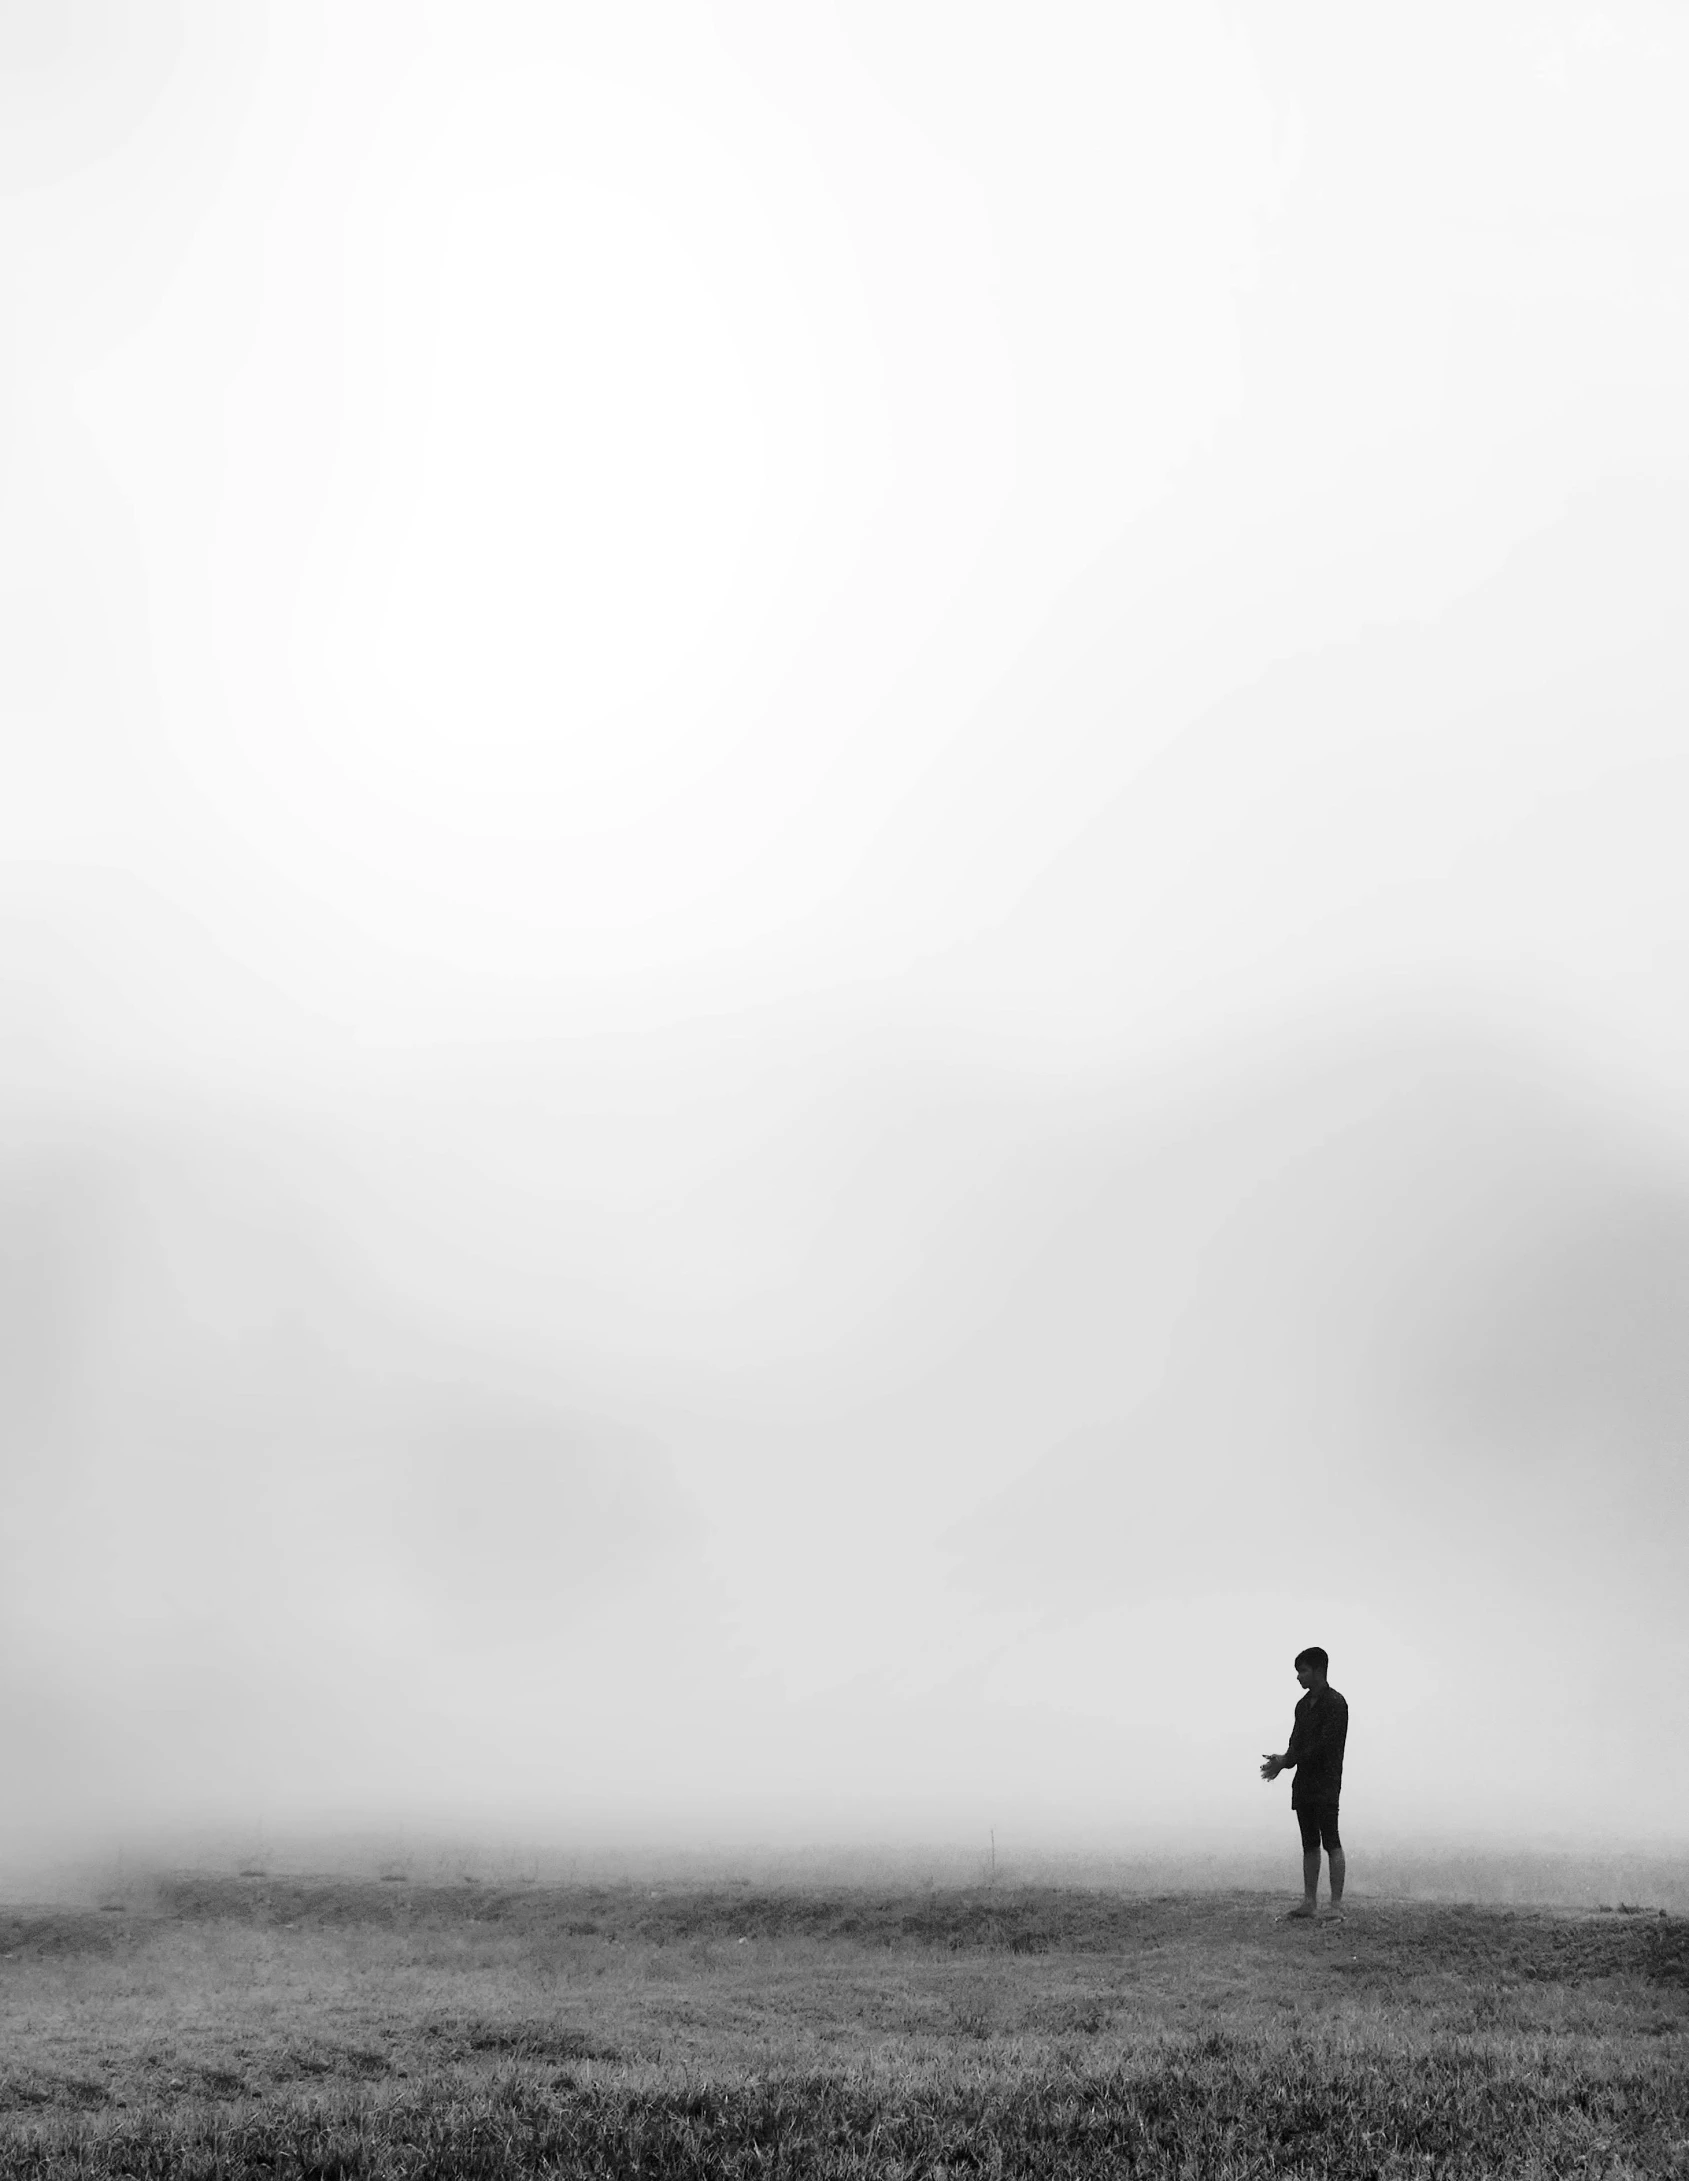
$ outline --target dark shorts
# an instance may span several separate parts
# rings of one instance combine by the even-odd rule
[[[1300,1827],[1304,1852],[1316,1852],[1322,1844],[1328,1854],[1342,1852],[1338,1826],[1338,1806],[1335,1801],[1299,1807],[1294,1811]]]

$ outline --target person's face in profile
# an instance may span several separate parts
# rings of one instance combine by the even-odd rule
[[[1310,1690],[1314,1687],[1316,1678],[1315,1670],[1309,1666],[1304,1665],[1295,1667],[1296,1680],[1304,1690]]]

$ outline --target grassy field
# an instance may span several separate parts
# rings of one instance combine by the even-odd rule
[[[1085,1890],[433,1885],[335,1879],[183,1878],[159,1882],[121,1911],[0,1909],[0,2174],[314,2177],[535,2174],[1577,2174],[1689,2174],[1689,1920],[1640,1912],[1575,1914],[1367,1902],[1340,1923],[1285,1924],[1282,1899],[1228,1893],[1145,1898]]]

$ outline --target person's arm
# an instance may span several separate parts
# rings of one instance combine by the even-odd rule
[[[1268,1754],[1261,1768],[1262,1778],[1271,1781],[1286,1769],[1293,1769],[1316,1754],[1321,1745],[1318,1729],[1310,1725],[1307,1716],[1299,1709],[1293,1721],[1293,1730],[1287,1749],[1281,1754]]]
[[[1300,1716],[1294,1718],[1292,1736],[1285,1752],[1277,1754],[1267,1752],[1261,1768],[1261,1776],[1268,1781],[1275,1779],[1284,1770],[1295,1766],[1306,1753],[1303,1734],[1303,1721]]]

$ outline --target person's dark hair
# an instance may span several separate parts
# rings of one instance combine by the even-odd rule
[[[1322,1672],[1329,1671],[1329,1658],[1327,1653],[1322,1647],[1314,1646],[1305,1649],[1298,1654],[1292,1663],[1295,1669],[1316,1668]]]

